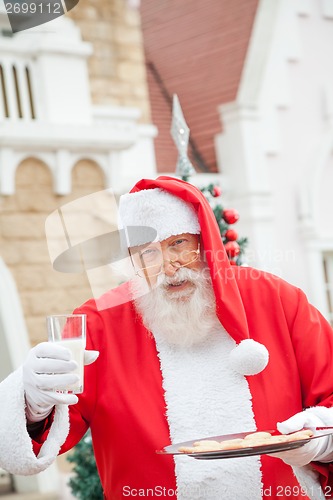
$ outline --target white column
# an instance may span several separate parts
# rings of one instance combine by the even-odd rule
[[[72,165],[72,158],[70,152],[66,150],[62,149],[56,152],[56,165],[54,173],[53,171],[54,179],[54,192],[59,195],[66,195],[71,193],[72,189],[71,169]]]
[[[39,492],[39,493],[48,494],[46,493],[53,494],[54,498],[56,493],[59,493],[60,487],[60,480],[58,468],[56,463],[54,463],[44,471],[40,473],[33,476],[14,476],[15,492],[24,494]]]
[[[307,290],[307,295],[311,303],[316,306],[327,319],[329,319],[329,310],[327,300],[325,279],[323,261],[323,255],[321,249],[314,246],[313,247],[310,241],[304,247],[305,255],[308,266],[308,271],[310,282],[309,290]]]
[[[12,149],[6,148],[1,148],[0,151],[0,194],[5,195],[11,195],[15,193],[15,176],[16,166],[14,162],[15,160],[14,154]]]
[[[16,61],[16,66],[18,83],[20,98],[22,112],[24,121],[28,121],[31,120],[31,116],[30,99],[28,90],[28,86],[24,61]]]
[[[4,101],[5,95],[3,87],[2,89],[3,84],[1,80],[0,81],[0,121],[2,121],[6,119],[6,117]],[[3,75],[4,78],[4,73],[5,69],[2,63],[1,64]]]
[[[239,234],[248,236],[250,241],[247,261],[249,265],[255,266],[278,274],[277,264],[274,256],[275,249],[272,200],[272,193],[267,173],[264,150],[261,140],[260,128],[261,124],[259,112],[256,107],[242,106],[236,103],[220,106],[220,114],[224,132],[216,137],[216,146],[217,156],[220,168],[226,178],[229,191],[227,195],[229,203],[240,212],[240,220],[235,227]]]
[[[10,272],[0,256],[0,294],[1,298],[0,305],[0,342],[2,347],[0,353],[1,379],[20,366],[25,359],[30,348],[30,344],[20,301],[15,282]],[[58,488],[59,480],[57,468],[55,464],[42,473],[32,477],[14,476],[15,485],[17,492],[56,492]],[[6,373],[3,371],[6,366]]]
[[[9,118],[12,122],[19,118],[18,114],[18,110],[16,94],[15,89],[15,83],[13,75],[13,63],[10,59],[5,59],[3,63],[4,79],[6,84],[7,100],[9,111]]]
[[[41,119],[43,116],[43,109],[41,83],[38,77],[38,67],[35,61],[30,60],[26,64],[27,69],[28,67],[30,78],[30,82],[31,94],[33,105],[35,117],[37,119]]]
[[[105,185],[106,189],[112,189],[116,192],[118,187],[116,179],[119,179],[122,168],[122,154],[121,150],[111,150],[108,155],[108,166],[105,172]]]

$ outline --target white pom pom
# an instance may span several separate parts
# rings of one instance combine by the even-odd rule
[[[231,351],[229,360],[233,369],[242,375],[254,375],[259,373],[265,369],[268,363],[269,358],[269,354],[267,349],[264,345],[257,342],[252,339],[246,339],[242,341]]]

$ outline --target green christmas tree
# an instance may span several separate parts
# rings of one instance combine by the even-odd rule
[[[103,492],[98,473],[95,460],[90,432],[88,432],[76,446],[73,451],[72,454],[67,457],[67,460],[75,464],[73,469],[74,475],[70,480],[69,483],[72,493],[75,497],[81,500],[103,500]]]
[[[243,265],[244,254],[248,241],[249,240],[245,237],[240,238],[237,231],[231,227],[239,221],[239,214],[234,208],[224,208],[221,201],[222,195],[221,187],[212,183],[200,189],[201,190],[209,202],[211,206],[215,216],[220,232],[223,243],[231,265]],[[184,176],[182,180],[187,180]]]

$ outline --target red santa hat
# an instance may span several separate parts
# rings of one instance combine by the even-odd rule
[[[198,234],[201,232],[197,215],[192,205],[163,189],[157,188],[152,189],[147,189],[122,195],[119,202],[119,215],[121,223],[124,227],[137,226],[141,228],[150,227],[157,231],[157,235],[155,241],[162,241],[173,235],[185,233]],[[134,232],[129,235],[129,246],[134,246],[144,244],[150,241],[151,235],[146,231],[143,230]]]
[[[230,361],[234,369],[243,375],[254,375],[261,372],[266,366],[268,362],[268,352],[265,346],[249,338],[249,330],[245,312],[235,277],[233,268],[230,264],[225,250],[214,214],[208,202],[199,189],[189,183],[173,177],[162,176],[154,180],[144,179],[136,184],[128,195],[122,197],[119,209],[123,225],[141,225],[150,226],[157,230],[159,242],[173,235],[187,232],[195,234],[201,233],[201,237],[216,299],[216,313],[221,323],[225,329],[236,342],[237,346],[231,351]]]

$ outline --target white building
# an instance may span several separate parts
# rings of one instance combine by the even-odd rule
[[[312,0],[293,2],[286,0],[262,0],[259,4],[236,100],[219,108],[224,133],[216,137],[217,153],[230,189],[230,198],[241,214],[240,227],[250,238],[249,264],[271,271],[305,290],[310,300],[333,322],[333,196],[333,63],[330,50],[333,46],[333,4],[329,1]]]

